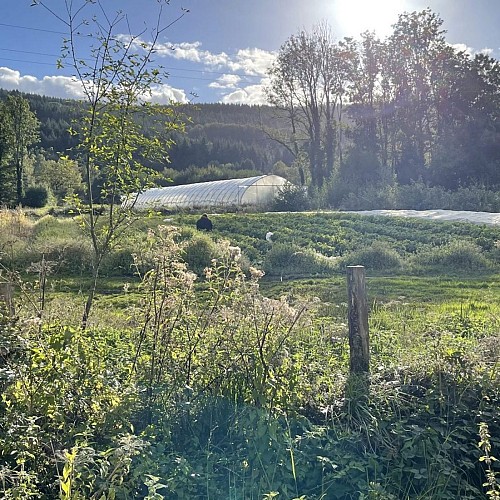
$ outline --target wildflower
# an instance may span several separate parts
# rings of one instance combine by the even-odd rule
[[[249,270],[250,275],[252,279],[256,279],[257,280],[263,277],[265,273],[264,271],[253,267],[250,267]]]

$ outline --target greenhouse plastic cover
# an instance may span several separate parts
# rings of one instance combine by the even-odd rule
[[[232,206],[249,205],[263,205],[275,198],[281,187],[289,182],[285,179],[276,175],[263,175],[249,178],[223,180],[149,189],[138,195],[131,195],[122,205],[127,206],[133,206],[137,209],[183,208]],[[132,201],[137,197],[134,205]]]

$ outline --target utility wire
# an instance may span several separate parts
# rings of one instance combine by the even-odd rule
[[[70,34],[66,32],[62,32],[46,29],[38,28],[15,25],[4,23],[0,23],[0,26],[19,29],[29,30],[43,32],[62,35],[68,36]]]

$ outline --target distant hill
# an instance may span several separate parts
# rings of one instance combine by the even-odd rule
[[[230,105],[226,104],[195,104],[179,106],[179,111],[189,118],[186,134],[175,136],[176,145],[170,150],[170,163],[152,165],[156,169],[161,170],[166,167],[182,172],[189,167],[203,168],[210,164],[225,165],[231,168],[262,173],[268,173],[274,164],[280,160],[290,164],[292,158],[289,152],[266,134],[265,129],[276,129],[280,127],[272,107],[264,106]],[[77,139],[69,134],[68,130],[72,123],[77,123],[84,105],[79,101],[55,98],[31,94],[20,94],[30,102],[31,109],[41,122],[41,133],[40,147],[46,150],[72,155],[71,148],[75,146]],[[9,92],[0,89],[0,99],[4,99]]]

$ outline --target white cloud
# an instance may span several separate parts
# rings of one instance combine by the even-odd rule
[[[275,53],[255,48],[240,49],[236,55],[234,60],[230,61],[227,66],[234,71],[242,71],[249,75],[254,75],[265,76],[272,63],[273,63],[276,57]]]
[[[231,59],[225,52],[217,53],[213,53],[201,49],[201,42],[181,42],[183,43],[165,44],[161,44],[157,46],[156,54],[165,57],[171,57],[178,60],[184,60],[197,63],[200,63],[210,67],[228,67],[231,63]]]
[[[230,74],[225,74],[220,77],[214,82],[210,83],[209,86],[211,88],[225,89],[236,88],[241,79],[238,75]]]
[[[162,57],[170,57],[179,60],[185,60],[203,64],[209,67],[226,67],[233,71],[239,71],[243,72],[247,75],[260,76],[264,76],[272,63],[275,59],[276,55],[275,53],[256,48],[252,48],[240,49],[235,55],[231,56],[224,52],[214,53],[202,49],[202,43],[198,41],[192,42],[170,43],[157,44],[155,47],[155,55]],[[149,45],[139,38],[134,41],[134,48],[137,50],[142,50]],[[127,37],[123,36],[121,38],[125,39]]]
[[[260,105],[268,104],[264,90],[265,86],[262,82],[261,84],[247,86],[243,88],[238,89],[230,93],[223,96],[222,102],[228,104],[237,104]]]
[[[269,68],[275,59],[275,53],[255,48],[249,48],[238,50],[237,54],[229,55],[224,52],[214,53],[202,49],[202,43],[198,41],[190,42],[158,44],[155,48],[154,58],[158,61],[165,58],[169,58],[191,62],[200,65],[200,72],[207,70],[227,71],[206,86],[224,92],[221,96],[223,102],[237,102],[251,104],[262,104],[266,102],[263,90],[263,80]],[[39,78],[31,75],[21,75],[19,71],[3,67],[0,71],[0,88],[61,98],[80,99],[84,98],[84,93],[80,82],[68,76],[47,76]],[[189,102],[185,90],[166,84],[162,84],[151,89],[151,95],[145,99],[157,103],[167,103],[171,101],[182,102]],[[133,43],[133,50],[142,51],[148,46],[142,39],[135,39]],[[251,77],[255,83],[243,87],[242,82],[246,76]],[[130,38],[122,34],[122,40],[126,41]]]
[[[65,99],[84,99],[84,94],[81,83],[73,77],[61,76],[46,76],[41,79],[30,75],[22,75],[19,71],[4,67],[0,67],[0,88],[8,90],[17,90],[21,92],[36,94]],[[145,99],[152,102],[164,104],[174,101],[184,103],[188,101],[184,90],[174,88],[169,85],[164,84],[155,87],[151,89],[151,95]]]
[[[48,96],[62,98],[80,99],[84,96],[81,84],[71,77],[61,76],[46,76],[41,79],[30,75],[22,75],[19,71],[4,67],[0,67],[0,87],[9,90],[16,90],[27,93],[31,93]]]
[[[483,48],[478,52],[489,56],[492,56],[494,51],[493,49],[489,48]]]
[[[493,57],[495,52],[494,49],[485,47],[479,50],[474,49],[474,48],[462,43],[457,43],[459,44],[451,44],[452,48],[459,52],[463,52],[472,57],[477,54],[484,54]]]
[[[462,43],[457,43],[459,44],[452,44],[452,46],[456,51],[460,52],[464,52],[468,54],[469,55],[473,55],[474,51],[475,53],[474,49]]]
[[[184,90],[174,88],[166,84],[154,86],[151,90],[151,96],[147,100],[157,104],[167,104],[173,101],[181,103],[187,103],[188,99]]]
[[[267,103],[264,91],[264,81],[270,67],[275,60],[277,53],[254,48],[239,49],[235,55],[229,55],[224,52],[213,53],[202,48],[202,43],[198,41],[192,42],[170,43],[156,44],[155,49],[156,59],[165,58],[188,61],[193,63],[200,64],[206,69],[217,69],[222,70],[227,69],[233,73],[225,73],[208,84],[208,88],[221,90],[232,91],[221,96],[223,103],[242,103],[254,105]],[[258,83],[238,88],[245,76],[253,77]],[[149,45],[141,39],[135,39],[134,44],[134,50],[143,50]]]
[[[213,54],[205,51],[204,56],[204,62],[207,66],[212,67],[221,67],[228,66],[230,61],[229,57],[226,53],[222,52],[218,54]]]
[[[202,58],[202,52],[199,48],[201,44],[200,42],[189,43],[187,42],[177,44],[159,45],[156,48],[156,54],[163,56],[172,57],[176,59],[187,60],[194,62],[201,62]]]
[[[204,64],[208,66],[227,66],[230,61],[229,56],[223,52],[215,54],[201,49],[201,42],[197,41],[193,42],[169,43],[160,43],[155,46],[155,55],[161,57],[170,57],[174,59],[181,60]],[[141,39],[137,39],[134,43],[135,50],[142,50],[149,45]],[[126,37],[121,36],[122,39]]]

